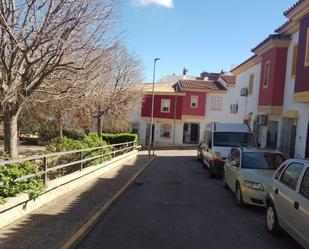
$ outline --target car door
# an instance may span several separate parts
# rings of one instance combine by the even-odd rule
[[[280,177],[280,178],[275,187],[274,191],[275,195],[274,197],[275,205],[279,220],[279,224],[289,232],[294,233],[292,224],[293,222],[292,213],[294,213],[294,203],[295,201],[293,197],[295,195],[299,178],[304,168],[304,164],[297,162],[291,162],[284,170]]]
[[[225,170],[224,168],[225,172],[224,171],[225,175],[225,179],[227,184],[230,188],[232,188],[231,179],[231,163],[234,159],[233,158],[233,152],[232,154],[233,149],[231,149],[231,151],[225,163]]]
[[[299,241],[303,242],[302,244],[309,246],[309,168],[307,167],[304,171],[303,177],[299,180],[299,190],[296,194],[295,192],[294,204],[294,208],[291,215],[292,216],[293,228],[294,231],[297,236]]]
[[[237,177],[239,169],[240,161],[240,151],[238,148],[235,148],[231,149],[231,158],[229,164],[228,170],[229,186],[234,193],[235,191],[235,189]]]

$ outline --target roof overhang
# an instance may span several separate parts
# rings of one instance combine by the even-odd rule
[[[259,113],[272,114],[277,114],[281,115],[282,113],[282,108],[283,110],[282,106],[258,106],[258,111]]]
[[[156,91],[155,90],[154,95],[158,95],[171,96],[184,96],[187,94],[183,92],[164,92]],[[144,95],[152,95],[152,92],[150,91],[146,91],[148,92],[143,92]]]
[[[283,118],[287,118],[298,119],[299,117],[299,112],[296,110],[288,110],[284,112],[282,116]]]
[[[299,20],[305,15],[309,13],[309,1],[303,1],[300,3],[294,8],[285,15],[288,18],[292,20],[298,21]]]
[[[238,66],[232,70],[231,69],[231,73],[232,73],[237,76],[238,75],[242,73],[252,67],[260,63],[261,62],[261,58],[255,55],[253,56]]]
[[[290,39],[271,39],[267,41],[259,46],[258,46],[251,51],[255,53],[259,56],[263,55],[264,54],[270,50],[276,48],[288,48],[288,47],[290,43]]]

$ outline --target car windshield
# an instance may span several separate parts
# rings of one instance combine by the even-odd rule
[[[269,169],[274,170],[278,169],[281,164],[287,159],[284,155],[280,153],[260,152],[244,152],[242,155],[242,168],[251,169]]]
[[[256,147],[256,144],[252,133],[229,132],[215,132],[214,135],[214,146],[233,147],[239,146],[246,147]]]

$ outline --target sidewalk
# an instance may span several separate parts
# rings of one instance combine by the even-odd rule
[[[28,215],[0,230],[0,248],[16,248],[47,249],[58,248],[83,224],[91,217],[140,169],[149,161],[148,157],[145,152],[139,152],[136,159],[132,159],[126,162],[122,165],[107,172],[94,180],[82,185],[58,198]]]

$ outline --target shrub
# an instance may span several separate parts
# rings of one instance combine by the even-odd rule
[[[57,129],[56,129],[55,125],[51,124],[45,124],[40,127],[38,135],[39,135],[40,140],[45,141],[50,141],[52,139],[57,137],[58,135]]]
[[[85,134],[83,130],[76,129],[72,129],[67,128],[63,129],[63,136],[76,140],[83,140],[85,138]]]
[[[66,151],[84,149],[88,147],[82,142],[84,141],[75,140],[65,137],[58,137],[53,139],[52,139],[50,143],[47,145],[46,146],[46,150],[50,152],[57,152]]]
[[[16,179],[29,174],[37,174],[39,171],[39,165],[29,162],[25,162],[23,163],[14,163],[0,168],[0,181],[2,185],[0,187],[0,203],[4,203],[3,198],[16,196],[19,193],[28,193],[30,199],[36,198],[38,196],[42,193],[44,189],[44,185],[42,179],[38,176],[21,181],[15,182]]]
[[[115,144],[129,142],[137,142],[138,140],[138,135],[136,134],[123,133],[117,134],[108,134],[104,133],[106,134],[102,134],[102,139],[105,141],[109,144]]]

